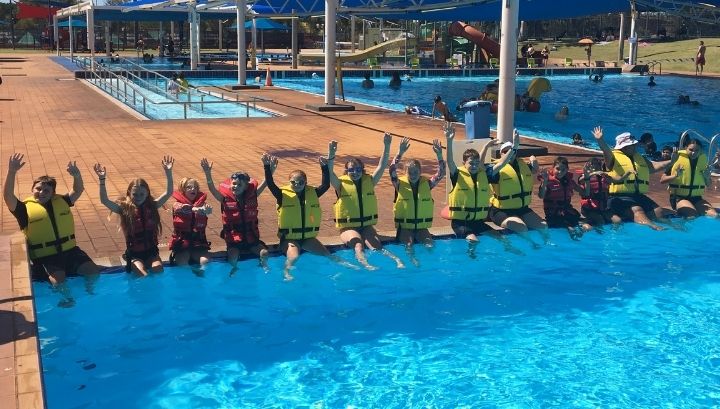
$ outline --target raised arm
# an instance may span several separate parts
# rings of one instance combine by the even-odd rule
[[[206,181],[208,186],[208,190],[219,202],[223,202],[223,197],[221,193],[217,189],[213,181],[212,176],[212,169],[213,163],[208,161],[207,158],[202,158],[200,164],[203,171],[206,177]]]
[[[544,199],[546,193],[548,180],[548,172],[546,168],[544,168],[540,171],[541,177],[541,182],[538,191],[538,197]]]
[[[9,160],[8,171],[6,178],[4,189],[4,200],[8,208],[12,213],[16,209],[19,199],[15,196],[14,192],[16,173],[26,164],[23,161],[24,155],[19,153],[14,153]]]
[[[390,151],[392,140],[392,136],[389,132],[385,132],[383,138],[384,150],[379,162],[374,172],[372,177],[374,186],[378,184],[381,179],[386,167],[387,167],[389,158]]]
[[[268,155],[270,159],[269,158],[270,173],[273,174],[277,167],[278,162],[278,158],[273,156]],[[263,179],[259,184],[256,191],[258,196],[259,195],[264,191],[267,186],[267,181],[264,177]],[[262,158],[263,162],[264,164],[264,158],[263,160]]]
[[[330,185],[330,181],[328,167],[328,159],[322,156],[317,160],[319,161],[322,177],[321,184],[316,189],[317,196],[320,197],[329,189]]]
[[[329,174],[330,184],[336,191],[340,190],[341,183],[334,171],[334,162],[338,145],[337,141],[333,140],[329,142],[328,149],[328,156],[327,163]]]
[[[273,163],[277,163],[277,158],[272,156],[268,153],[264,153],[261,158],[264,166],[264,170],[265,180],[267,186],[271,193],[280,204],[282,197],[282,192],[281,190],[274,181],[273,174]]]
[[[445,162],[442,156],[442,144],[439,139],[434,139],[432,147],[434,153],[435,153],[438,165],[436,172],[429,180],[430,189],[433,189],[445,176],[446,169],[445,168]]]
[[[453,143],[455,135],[454,127],[451,122],[446,122],[443,127],[444,135],[445,133],[447,147],[446,158],[447,163],[449,171],[451,176],[457,173],[457,165],[454,159]]]
[[[677,160],[679,156],[677,147],[674,147],[670,160],[654,162],[647,159],[646,160],[651,173],[655,173],[660,171],[664,171],[672,167]]]
[[[67,172],[73,177],[73,183],[72,190],[68,194],[70,202],[74,204],[84,191],[84,184],[81,175],[80,171],[76,165],[76,161],[68,162],[67,168]]]
[[[166,190],[163,195],[162,195],[155,200],[156,207],[159,208],[163,206],[167,200],[171,197],[173,190],[173,180],[172,169],[174,164],[174,160],[173,156],[165,155],[162,161],[162,165],[165,171],[167,184],[166,185]]]
[[[614,159],[611,148],[606,142],[603,137],[603,132],[601,127],[598,126],[593,129],[592,133],[601,150],[602,150],[605,162],[608,169],[612,169],[614,165]]]
[[[401,161],[404,154],[409,148],[410,142],[408,138],[403,138],[399,146],[398,152],[390,164],[388,171],[390,176],[391,182],[396,190],[398,189],[398,185],[397,164]]]
[[[99,188],[100,202],[104,205],[114,213],[120,214],[121,210],[120,206],[115,202],[110,200],[108,196],[105,183],[106,175],[106,168],[99,163],[94,164],[94,170],[98,177],[99,183]]]

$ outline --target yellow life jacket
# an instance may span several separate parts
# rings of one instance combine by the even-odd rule
[[[625,181],[619,182],[610,182],[609,191],[610,195],[617,194],[644,194],[648,192],[649,186],[649,169],[647,165],[647,160],[636,151],[632,159],[619,150],[613,150],[614,164],[609,175],[613,178],[620,178],[628,171],[633,170],[637,170],[637,175],[630,175]]]
[[[71,249],[76,246],[73,215],[65,199],[59,195],[54,195],[51,200],[57,232],[55,229],[46,208],[31,196],[23,200],[26,206],[28,215],[28,225],[23,231],[26,237],[31,260],[60,253]]]
[[[686,150],[680,150],[678,153],[678,158],[672,168],[671,172],[676,172],[678,167],[682,167],[684,170],[681,178],[676,178],[670,183],[668,188],[671,195],[682,197],[701,197],[705,188],[705,179],[702,172],[707,169],[708,163],[708,157],[702,152],[697,159],[695,169],[692,170],[690,158]]]
[[[509,162],[499,170],[499,182],[491,184],[491,188],[493,195],[490,200],[492,206],[499,209],[518,209],[529,206],[531,202],[533,185],[534,182],[532,173],[528,165],[522,160],[516,159],[520,173],[519,175]]]
[[[344,175],[339,178],[341,185],[338,194],[338,198],[334,206],[335,220],[337,228],[355,227],[362,227],[376,225],[378,217],[377,200],[375,194],[372,179],[369,175],[363,175],[361,181],[362,198],[358,197],[358,193],[353,180],[348,175]]]
[[[449,195],[448,202],[449,217],[454,220],[485,220],[488,214],[490,194],[487,176],[484,169],[480,169],[476,176],[476,180],[474,183],[471,175],[465,167],[458,167],[458,178]]]
[[[317,195],[316,189],[311,186],[306,186],[305,193],[304,214],[301,214],[301,204],[297,194],[288,186],[281,187],[282,193],[282,200],[281,204],[278,208],[278,236],[283,239],[299,240],[316,237],[320,228],[322,213]]]
[[[426,229],[432,227],[434,205],[429,182],[427,178],[421,176],[418,182],[416,202],[411,185],[407,176],[403,176],[398,179],[398,185],[397,196],[393,208],[396,227],[413,230]]]

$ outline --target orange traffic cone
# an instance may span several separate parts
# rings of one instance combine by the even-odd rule
[[[265,86],[273,86],[271,74],[270,68],[268,65],[266,75]]]

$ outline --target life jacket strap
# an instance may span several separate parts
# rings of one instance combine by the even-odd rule
[[[504,196],[500,196],[496,199],[501,200],[506,200],[518,198],[523,198],[527,196],[531,195],[531,192],[522,192],[516,194]]]
[[[347,223],[364,222],[376,219],[378,218],[378,217],[377,213],[376,215],[353,218],[335,219],[334,220],[335,222],[342,223]]]
[[[48,247],[52,247],[59,246],[71,240],[75,240],[75,236],[73,233],[72,235],[59,238],[59,239],[53,241],[31,245],[29,247],[30,250],[36,250]]]

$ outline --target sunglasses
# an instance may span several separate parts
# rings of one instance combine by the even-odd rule
[[[305,181],[303,180],[292,180],[292,179],[288,182],[293,186],[301,186],[305,184]]]
[[[363,171],[363,168],[357,168],[351,167],[346,169],[347,173],[359,173]]]
[[[249,177],[248,174],[241,172],[235,172],[229,177],[232,179],[240,181],[249,181]]]

